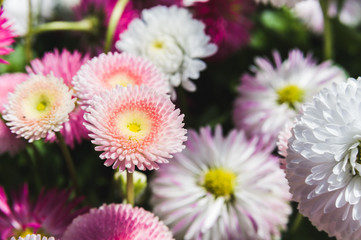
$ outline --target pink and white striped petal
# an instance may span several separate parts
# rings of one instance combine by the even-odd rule
[[[172,154],[181,151],[184,147],[183,142],[187,139],[183,121],[184,115],[180,115],[180,110],[175,108],[168,95],[158,93],[153,89],[143,85],[139,86],[117,87],[109,91],[103,92],[96,96],[89,102],[90,104],[84,117],[88,121],[85,124],[86,128],[91,132],[90,136],[94,144],[98,145],[95,150],[104,152],[99,157],[106,160],[104,164],[107,166],[113,165],[114,169],[127,170],[132,173],[136,165],[141,170],[149,170],[158,169],[158,163],[167,163],[169,158],[173,158]]]

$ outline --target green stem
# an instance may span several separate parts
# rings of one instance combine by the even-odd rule
[[[33,18],[32,13],[32,5],[31,0],[28,0],[28,31],[25,37],[25,55],[27,62],[31,62],[30,61],[32,58],[32,22]]]
[[[127,197],[127,203],[132,205],[133,207],[134,205],[134,188],[133,177],[133,173],[129,173],[127,170],[127,194],[126,199]]]
[[[105,53],[109,52],[113,41],[115,30],[118,24],[122,14],[129,0],[118,0],[112,12],[109,22],[106,34],[106,38],[105,42],[104,51]]]
[[[65,142],[63,137],[60,132],[56,132],[56,136],[59,142],[60,147],[62,151],[66,164],[71,178],[75,189],[77,194],[78,196],[79,194],[79,187],[77,179],[76,174],[75,168],[72,160],[70,152]]]
[[[62,31],[66,30],[71,31],[78,31],[96,33],[97,29],[98,21],[98,19],[94,17],[90,17],[92,18],[86,18],[80,21],[71,22],[63,21],[56,21],[42,24],[32,30],[32,34],[38,34],[46,32],[55,31]]]
[[[324,26],[324,35],[323,33],[324,39],[324,60],[332,59],[333,57],[333,44],[332,31],[331,20],[328,14],[329,4],[330,4],[330,0],[320,0],[320,4],[322,9],[323,14]]]
[[[297,215],[293,221],[293,223],[291,227],[290,228],[290,232],[291,236],[295,236],[295,235],[297,231],[301,225],[303,221],[304,218],[298,211]]]

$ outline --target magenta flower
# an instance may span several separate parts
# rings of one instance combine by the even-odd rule
[[[249,18],[254,9],[254,0],[228,0],[224,1],[214,0],[210,0],[206,2],[197,2],[193,4],[194,17],[204,22],[206,26],[206,33],[211,36],[211,41],[218,46],[218,51],[214,57],[215,58],[223,58],[229,55],[248,43],[250,38],[250,31],[252,26],[251,21]],[[186,0],[182,2],[185,4]]]
[[[91,133],[92,143],[99,145],[94,149],[97,151],[103,151],[99,157],[106,160],[104,164],[107,166],[113,165],[113,169],[127,170],[132,173],[136,166],[141,170],[149,170],[158,169],[158,163],[167,163],[174,153],[179,152],[184,148],[183,142],[186,140],[184,125],[183,121],[184,115],[180,115],[180,110],[175,108],[168,95],[163,94],[159,94],[154,90],[146,86],[142,85],[140,86],[116,87],[109,91],[106,91],[94,97],[90,104],[84,117],[88,122],[84,124]]]
[[[168,240],[172,239],[172,235],[168,228],[151,213],[141,208],[133,208],[129,205],[117,204],[112,204],[108,205],[104,205],[97,209],[91,209],[89,213],[77,217],[67,229],[63,236],[62,240],[120,240],[135,240],[133,239],[142,240]]]
[[[12,30],[11,31],[11,26],[8,22],[8,19],[3,16],[2,16],[4,11],[1,6],[0,15],[0,55],[6,55],[12,52],[13,50],[14,49],[7,47],[10,45],[14,42],[14,38],[15,36]],[[0,63],[7,64],[8,62],[2,59],[0,59]]]
[[[28,66],[26,69],[28,73],[47,75],[52,73],[54,77],[62,78],[64,82],[69,88],[73,88],[72,81],[73,76],[74,76],[83,64],[89,60],[89,55],[82,56],[79,52],[75,51],[72,53],[65,49],[60,53],[56,48],[53,52],[49,52],[44,55],[42,59],[35,59],[30,62],[31,66]],[[79,144],[82,140],[88,138],[88,132],[83,125],[84,120],[83,117],[84,111],[78,106],[76,106],[73,112],[69,113],[69,121],[63,123],[63,128],[59,131],[63,136],[65,140],[66,144],[73,148],[76,142]],[[46,140],[53,142],[56,138],[55,134],[52,132],[46,136]]]
[[[12,204],[9,204],[4,188],[0,186],[0,240],[6,240],[13,236],[18,237],[25,233],[40,233],[44,236],[53,236],[57,238],[61,237],[66,228],[72,221],[77,216],[86,212],[89,208],[83,208],[75,211],[76,206],[82,201],[82,198],[77,198],[69,201],[70,191],[53,189],[48,191],[42,191],[35,202],[30,201],[28,185],[24,185],[20,191],[12,194]]]

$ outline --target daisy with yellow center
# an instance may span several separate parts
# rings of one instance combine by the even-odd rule
[[[129,85],[139,85],[143,84],[155,89],[162,94],[168,93],[170,89],[167,81],[165,77],[157,68],[154,64],[143,58],[126,53],[110,53],[106,54],[102,54],[92,59],[82,66],[76,75],[73,80],[73,84],[81,103],[86,105],[94,95],[113,88],[117,86],[117,85],[125,87]]]
[[[93,98],[89,103],[88,113],[83,116],[87,121],[84,126],[91,132],[89,136],[93,139],[92,142],[97,145],[95,150],[104,152],[100,156],[101,159],[105,159],[105,166],[111,166],[112,164],[114,169],[127,170],[132,173],[136,166],[141,170],[147,170],[158,169],[158,163],[167,163],[169,158],[172,158],[172,154],[181,151],[184,147],[183,143],[186,139],[186,131],[183,127],[183,119],[184,115],[180,115],[179,109],[175,109],[175,105],[170,100],[169,96],[161,94],[146,86],[139,86],[117,87],[109,91],[103,92]]]
[[[58,131],[62,128],[62,124],[69,120],[69,114],[74,109],[75,105],[74,103],[76,99],[72,97],[72,91],[63,83],[62,79],[50,75],[46,76],[40,75],[32,75],[25,81],[17,86],[14,93],[9,94],[9,102],[5,109],[4,119],[5,119],[12,132],[26,139],[30,142],[41,138],[45,138],[48,133]]]
[[[318,91],[334,82],[344,81],[345,75],[342,69],[332,65],[331,61],[327,61],[317,65],[310,55],[305,55],[299,50],[296,49],[289,52],[288,59],[282,61],[280,54],[276,51],[273,55],[274,59],[274,65],[270,60],[262,58],[256,58],[255,65],[251,69],[253,73],[243,75],[238,89],[239,95],[235,103],[234,111],[233,115],[235,124],[239,129],[244,129],[250,138],[256,136],[262,139],[265,148],[270,148],[272,151],[276,146],[276,142],[279,134],[286,124],[292,124],[296,115],[300,113],[302,105],[310,100]]]

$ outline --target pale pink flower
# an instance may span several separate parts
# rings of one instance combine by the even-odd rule
[[[88,55],[83,56],[79,52],[75,51],[72,53],[65,49],[60,53],[56,48],[53,52],[49,52],[44,55],[42,59],[35,59],[30,62],[31,66],[26,68],[27,72],[31,74],[38,74],[47,75],[51,74],[55,77],[62,78],[64,82],[69,88],[73,88],[72,79],[83,64],[85,64],[89,59]],[[88,132],[83,125],[84,120],[83,118],[84,110],[81,109],[79,105],[76,106],[74,111],[69,114],[69,121],[63,123],[63,126],[60,132],[63,136],[66,144],[73,148],[76,143],[80,143],[83,139],[88,138]],[[55,141],[56,137],[54,133],[50,132],[45,139],[51,142]]]
[[[79,71],[73,79],[74,88],[81,103],[87,105],[87,103],[93,96],[102,92],[114,88],[117,84],[124,87],[128,85],[139,85],[143,84],[155,89],[161,94],[165,94],[170,91],[167,80],[154,64],[147,60],[141,57],[126,53],[110,53],[106,54],[101,54],[98,56],[93,58],[81,67]]]
[[[150,212],[138,207],[133,208],[131,205],[117,204],[113,204],[105,205],[98,208],[91,209],[89,213],[77,217],[67,229],[64,234],[62,240],[91,240],[95,239],[100,240],[149,240],[149,239],[156,240],[172,240],[172,234],[166,226],[155,216]]]
[[[47,134],[52,131],[59,131],[62,127],[64,122],[68,121],[70,112],[75,108],[75,99],[72,98],[72,92],[62,81],[62,80],[50,75],[46,76],[40,75],[33,75],[27,79],[27,80],[16,86],[15,92],[9,94],[9,102],[5,109],[5,113],[3,117],[6,121],[12,132],[26,139],[30,142],[46,137]]]
[[[47,236],[53,236],[57,238],[61,237],[67,227],[75,217],[88,211],[88,208],[84,208],[77,210],[75,209],[83,199],[81,198],[77,198],[69,201],[70,191],[60,191],[56,189],[41,192],[36,201],[30,201],[29,190],[26,184],[19,191],[12,194],[12,204],[10,204],[3,188],[0,186],[0,240],[6,240],[13,236],[18,237],[25,232],[41,233]]]
[[[8,128],[2,120],[0,120],[0,154],[7,152],[11,155],[15,154],[25,147],[25,143],[22,138],[17,138],[15,134],[11,133],[10,129]],[[14,73],[12,74],[5,74],[0,76],[0,114],[2,114],[5,108],[4,105],[8,103],[8,94],[14,91],[16,85],[24,81],[28,78],[28,75],[23,73]]]
[[[2,7],[1,6],[0,13],[0,55],[6,55],[12,52],[14,50],[11,48],[9,48],[9,44],[10,46],[14,41],[14,37],[16,37],[11,29],[11,25],[9,23],[7,18],[3,16],[4,11]],[[8,62],[3,59],[0,58],[0,63],[7,64]]]
[[[257,138],[248,141],[243,131],[234,130],[224,137],[221,126],[217,126],[213,134],[210,127],[202,128],[199,134],[194,131],[189,131],[189,138],[186,144],[187,148],[183,152],[175,154],[173,161],[161,168],[156,173],[151,184],[153,195],[152,200],[154,213],[169,226],[177,239],[193,240],[198,239],[210,239],[219,240],[223,239],[262,240],[279,239],[280,235],[280,230],[285,228],[288,220],[288,215],[292,212],[288,202],[291,197],[284,171],[280,169],[276,160],[271,154],[260,149],[257,145]]]
[[[95,96],[90,102],[89,112],[84,115],[85,119],[89,122],[84,124],[90,132],[89,136],[93,139],[92,143],[98,145],[94,150],[103,152],[99,157],[106,160],[104,164],[107,166],[113,165],[113,169],[127,170],[132,173],[136,165],[141,170],[147,170],[158,169],[158,163],[167,163],[169,158],[173,158],[172,154],[181,151],[184,147],[183,143],[186,139],[186,131],[183,127],[183,122],[184,114],[180,115],[180,110],[175,108],[168,95],[158,94],[155,90],[143,85],[139,86],[117,87]]]

